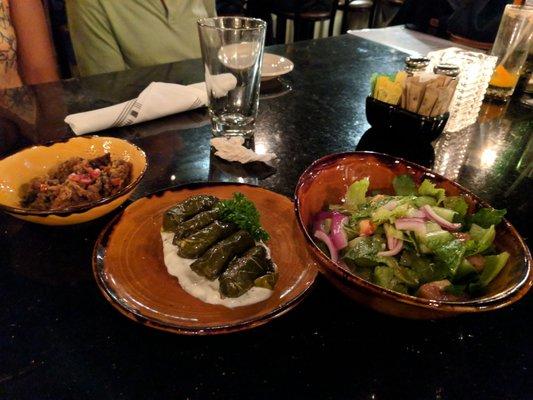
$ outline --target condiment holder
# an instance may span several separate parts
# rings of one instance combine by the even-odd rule
[[[449,112],[437,116],[431,117],[418,114],[406,110],[398,106],[387,103],[368,96],[366,99],[366,115],[368,123],[375,129],[381,131],[390,131],[390,135],[404,135],[418,138],[429,141],[435,140],[442,132],[448,120]]]

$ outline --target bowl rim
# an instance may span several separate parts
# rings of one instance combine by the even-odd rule
[[[320,250],[311,237],[304,223],[300,212],[301,204],[298,194],[304,183],[304,177],[309,175],[319,165],[330,161],[348,157],[375,156],[404,164],[420,170],[426,174],[445,180],[457,188],[464,194],[471,196],[480,206],[493,208],[485,201],[458,183],[416,163],[397,157],[382,153],[369,151],[354,151],[329,154],[314,161],[299,177],[294,194],[295,211],[299,225],[313,254],[321,260],[320,264],[333,273],[339,278],[347,281],[356,287],[372,294],[384,296],[389,299],[425,308],[456,312],[472,312],[485,311],[500,308],[517,301],[526,294],[533,284],[533,276],[531,268],[532,260],[531,252],[521,236],[511,223],[504,217],[502,221],[517,239],[524,252],[523,261],[526,267],[526,273],[524,278],[506,290],[486,299],[475,299],[459,302],[449,301],[431,300],[404,294],[382,287],[361,278],[334,262],[324,253]]]
[[[109,203],[118,198],[132,191],[144,176],[148,167],[148,159],[145,152],[140,147],[128,140],[111,136],[89,135],[75,136],[64,139],[47,142],[40,144],[35,144],[24,147],[15,152],[4,157],[0,158],[0,162],[10,157],[31,149],[41,147],[51,147],[57,144],[66,143],[75,139],[91,139],[95,138],[102,139],[110,139],[125,142],[134,148],[144,159],[144,165],[138,177],[130,182],[129,184],[111,196],[100,199],[100,200],[69,207],[59,210],[33,210],[25,208],[14,207],[0,203],[0,210],[13,214],[28,216],[38,216],[45,217],[51,215],[65,217],[74,214],[82,213],[96,207]]]

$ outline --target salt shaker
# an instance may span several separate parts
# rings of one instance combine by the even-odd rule
[[[417,73],[424,72],[430,63],[430,59],[425,57],[407,57],[405,60],[405,70],[409,76],[417,75]]]
[[[454,64],[446,63],[440,63],[442,64],[438,64],[433,68],[433,72],[436,74],[443,75],[456,79],[460,72],[460,67]]]

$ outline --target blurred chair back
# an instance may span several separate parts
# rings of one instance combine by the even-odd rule
[[[50,28],[60,70],[61,78],[64,79],[69,78],[77,74],[76,60],[69,32],[66,11],[65,0],[42,0],[49,19]]]
[[[286,34],[286,24],[287,20],[292,20],[294,24],[294,41],[313,39],[314,30],[314,23],[319,22],[330,21],[330,26],[333,26],[337,9],[338,9],[340,0],[332,0],[331,5],[327,8],[325,7],[319,10],[308,9],[308,3],[304,0],[297,0],[292,3],[292,7],[284,5],[280,6],[276,5],[273,6],[271,12],[276,15],[277,19],[276,26],[276,43],[284,43]]]

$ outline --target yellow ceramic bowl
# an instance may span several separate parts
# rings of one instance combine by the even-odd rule
[[[12,155],[0,160],[0,208],[13,216],[28,221],[48,225],[68,225],[81,223],[103,216],[119,206],[130,197],[133,190],[141,180],[147,168],[147,159],[145,153],[135,145],[125,140],[112,137],[84,136],[72,138],[66,141],[26,148]],[[110,152],[112,159],[121,159],[131,162],[133,166],[131,183],[120,191],[110,197],[104,198],[98,201],[60,210],[40,211],[20,207],[19,189],[25,183],[36,177],[45,175],[54,166],[73,157],[94,158]]]

